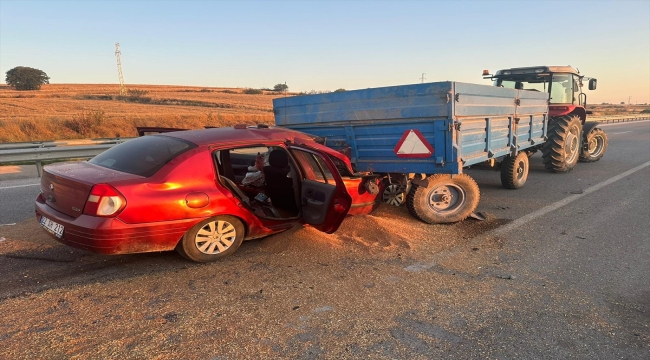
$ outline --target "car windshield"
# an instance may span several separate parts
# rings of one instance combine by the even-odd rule
[[[133,139],[113,147],[91,159],[89,162],[95,165],[118,171],[146,177],[150,177],[154,174],[167,163],[179,155],[198,146],[190,142],[183,140],[166,136],[156,135],[152,135]]]

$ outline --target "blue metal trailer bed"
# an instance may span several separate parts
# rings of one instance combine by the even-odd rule
[[[462,168],[482,163],[495,164],[502,163],[502,181],[504,187],[515,188],[523,186],[528,173],[528,161],[525,150],[532,150],[546,141],[548,118],[548,94],[540,92],[448,81],[367,89],[323,94],[278,98],[273,100],[276,125],[302,131],[322,138],[325,145],[349,154],[356,171],[384,174],[392,179],[409,179],[408,174],[427,174],[425,178],[415,177],[407,202],[410,209],[418,204],[417,198],[424,196],[423,204],[431,208],[419,211],[415,216],[427,222],[445,222],[462,220],[474,211],[473,189],[464,189],[455,183],[473,179],[462,173]],[[432,181],[434,187],[421,196],[415,194],[419,188],[429,189]],[[433,219],[420,214],[433,212]],[[447,202],[434,200],[447,199]]]

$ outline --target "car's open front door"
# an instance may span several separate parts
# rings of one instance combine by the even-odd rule
[[[324,232],[331,233],[336,231],[350,209],[351,203],[351,198],[339,173],[331,159],[325,154],[306,145],[295,145],[290,148],[301,169],[301,180],[300,203],[303,221]]]

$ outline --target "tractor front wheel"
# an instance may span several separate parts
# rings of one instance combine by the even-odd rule
[[[606,134],[601,128],[593,127],[589,132],[584,134],[584,139],[583,137],[584,145],[579,160],[582,162],[594,162],[600,160],[606,152],[608,144],[608,139]]]

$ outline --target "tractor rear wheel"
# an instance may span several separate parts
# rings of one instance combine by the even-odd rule
[[[411,214],[418,219],[429,224],[458,222],[464,220],[474,212],[480,200],[480,192],[477,183],[469,176],[465,174],[461,174],[452,176],[447,174],[434,174],[426,179],[427,186],[420,186],[413,183],[407,198],[407,206]]]
[[[550,119],[547,135],[548,139],[544,144],[542,148],[543,156],[543,162],[547,170],[554,172],[567,172],[573,169],[578,161],[579,155],[581,151],[581,138],[582,124],[580,118],[575,115],[564,115],[566,116],[557,117]]]
[[[529,161],[527,151],[523,151],[514,156],[507,156],[501,164],[501,183],[504,188],[509,189],[519,189],[526,183],[529,170]]]
[[[579,160],[582,162],[594,162],[600,160],[606,151],[608,144],[608,139],[606,134],[601,128],[593,127],[588,133],[584,134],[584,139],[583,137],[584,145]]]

